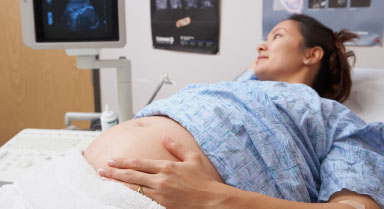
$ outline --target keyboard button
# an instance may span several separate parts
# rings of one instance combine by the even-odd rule
[[[25,168],[29,167],[33,165],[33,162],[31,161],[23,161],[18,164],[21,168]]]

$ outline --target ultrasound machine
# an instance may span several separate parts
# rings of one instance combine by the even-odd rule
[[[68,56],[76,56],[78,69],[85,69],[116,68],[118,81],[118,116],[120,122],[129,120],[132,116],[131,69],[130,60],[123,58],[112,60],[99,60],[98,56],[102,48],[117,48],[122,47],[126,44],[125,15],[125,0],[20,0],[23,38],[24,44],[34,49],[65,49]],[[68,150],[76,147],[85,149],[101,132],[95,131],[57,130],[39,129],[24,129],[0,148],[0,185],[13,182],[17,176],[33,167],[65,155]]]

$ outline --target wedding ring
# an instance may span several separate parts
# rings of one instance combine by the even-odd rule
[[[136,191],[143,195],[144,195],[143,187],[140,185],[139,185]]]

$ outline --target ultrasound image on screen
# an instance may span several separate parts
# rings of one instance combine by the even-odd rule
[[[37,42],[67,42],[90,41],[118,41],[119,39],[118,23],[117,0],[35,0],[34,4],[35,16],[36,36]]]
[[[95,7],[91,5],[89,0],[71,0],[67,6],[60,20],[60,24],[65,26],[73,32],[87,31],[91,32],[97,30],[100,25],[100,19],[95,10]]]

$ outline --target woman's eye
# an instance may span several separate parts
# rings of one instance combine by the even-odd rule
[[[275,34],[273,39],[280,38],[282,36],[279,34]]]

